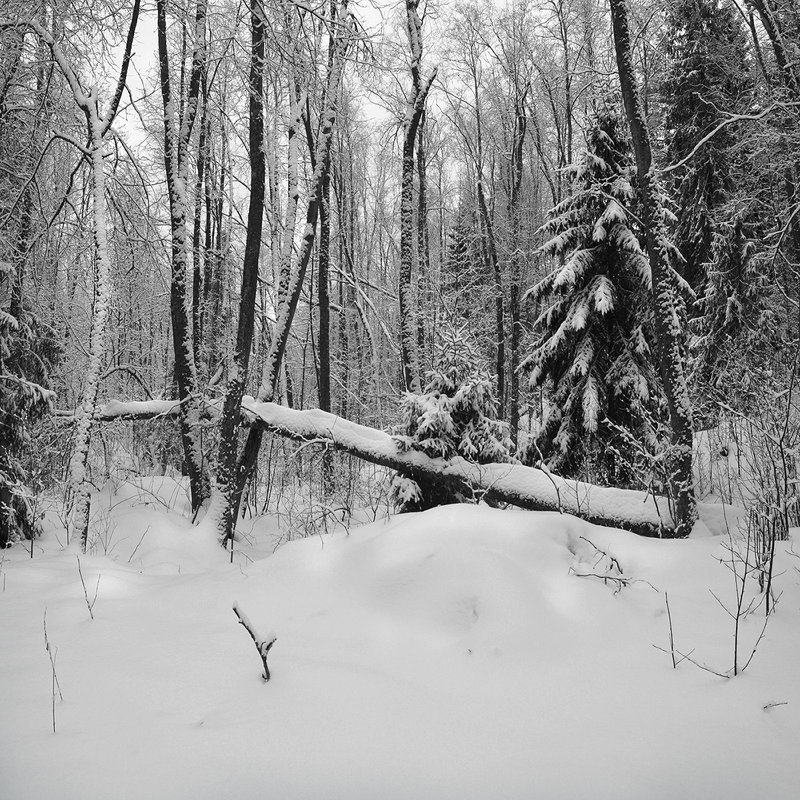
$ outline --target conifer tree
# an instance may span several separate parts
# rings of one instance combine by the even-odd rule
[[[577,164],[571,168],[573,193],[553,209],[542,231],[547,239],[539,252],[557,261],[556,267],[527,293],[527,297],[545,305],[534,325],[537,342],[522,366],[529,375],[531,388],[546,390],[548,400],[530,460],[542,458],[553,469],[568,477],[583,474],[592,463],[600,471],[593,478],[621,485],[632,481],[624,451],[629,438],[623,431],[653,446],[653,414],[657,411],[660,391],[650,355],[650,268],[639,241],[635,214],[630,211],[636,195],[630,179],[633,165],[622,121],[613,107],[601,106],[587,135],[587,147]]]
[[[479,251],[477,221],[474,216],[465,206],[463,200],[448,233],[446,258],[442,266],[442,296],[445,304],[451,312],[454,318],[469,319],[486,313],[486,304],[475,300],[486,298],[488,304],[488,294],[491,277],[486,271]]]
[[[22,301],[17,308],[9,301],[14,274],[12,264],[0,261],[0,548],[24,538],[32,539],[37,531],[37,521],[33,516],[29,498],[31,493],[26,466],[26,449],[29,443],[31,426],[49,412],[53,394],[49,388],[49,371],[60,353],[53,334]]]
[[[738,125],[728,124],[697,148],[702,139],[732,112],[747,110],[753,96],[749,41],[736,8],[719,0],[680,0],[669,12],[670,70],[662,92],[667,104],[667,155],[671,164],[686,163],[671,174],[678,213],[676,243],[684,259],[684,276],[696,295],[690,311],[692,333],[693,381],[696,400],[703,414],[704,401],[711,395],[741,406],[746,390],[741,383],[754,363],[758,364],[778,325],[767,305],[771,280],[765,267],[766,253],[757,243],[763,236],[763,196],[770,179],[761,179],[751,148]]]
[[[436,366],[426,374],[426,382],[421,393],[405,393],[401,406],[401,431],[395,438],[402,450],[417,449],[434,458],[448,459],[458,456],[475,463],[493,463],[509,461],[511,447],[506,424],[497,419],[497,406],[492,377],[481,365],[483,361],[464,326],[451,327],[444,325],[437,331]],[[414,480],[399,473],[392,483],[392,496],[401,511],[420,511],[436,506],[469,499],[454,494],[446,483],[432,478]]]
[[[692,325],[693,331],[692,350],[696,390],[704,395],[706,400],[721,400],[743,411],[751,411],[753,400],[757,403],[764,386],[765,372],[770,369],[769,357],[780,350],[782,324],[771,300],[774,290],[775,278],[770,267],[770,253],[759,248],[752,224],[747,224],[742,215],[734,213],[729,221],[715,223],[711,245],[711,254],[704,294],[697,302],[698,314]],[[713,416],[717,409],[712,407],[705,410]]]
[[[753,89],[748,54],[750,45],[734,5],[718,0],[679,0],[671,9],[669,15],[668,55],[671,61],[668,76],[663,86],[663,96],[667,105],[666,128],[667,158],[672,165],[689,158],[685,166],[673,173],[673,192],[679,211],[675,242],[684,259],[684,278],[698,296],[703,296],[710,264],[719,245],[719,236],[723,231],[717,223],[722,208],[730,200],[738,179],[735,148],[740,135],[739,129],[732,124],[723,128],[691,155],[702,138],[713,130],[728,114],[746,107]]]

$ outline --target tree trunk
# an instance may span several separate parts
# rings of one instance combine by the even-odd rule
[[[249,109],[250,195],[235,354],[223,404],[218,459],[217,487],[224,497],[223,510],[220,519],[220,536],[225,541],[232,539],[238,510],[237,495],[238,487],[237,472],[239,420],[241,403],[248,377],[250,356],[253,340],[266,182],[266,164],[263,144],[264,132],[263,71],[265,47],[263,12],[260,2],[256,0],[251,7],[251,57],[249,83]]]
[[[515,84],[514,116],[512,137],[511,160],[509,171],[508,215],[511,233],[509,304],[511,328],[510,343],[510,361],[509,365],[510,383],[508,400],[510,437],[515,447],[518,439],[519,417],[519,351],[522,334],[520,302],[520,291],[522,264],[520,240],[519,207],[520,194],[522,189],[524,144],[527,130],[525,108],[525,100],[528,89]]]
[[[652,168],[652,155],[649,136],[632,66],[629,26],[625,0],[610,0],[615,52],[625,110],[630,128],[637,167],[642,220],[646,237],[646,247],[651,267],[657,361],[667,401],[672,435],[669,474],[670,491],[675,505],[674,513],[679,536],[688,535],[697,515],[692,483],[692,410],[683,364],[684,333],[680,319],[679,299],[676,290],[676,280],[669,263],[669,247],[661,191]]]
[[[350,46],[353,32],[351,19],[345,17],[347,22],[336,28],[334,57],[327,78],[325,94],[325,107],[322,114],[320,130],[316,140],[314,158],[315,167],[312,178],[306,216],[306,222],[295,271],[287,288],[286,299],[280,310],[273,338],[264,364],[258,398],[263,401],[270,400],[274,398],[292,323],[300,297],[315,238],[317,221],[321,202],[324,179],[329,168],[331,143],[336,116],[337,102],[346,53]],[[232,499],[230,511],[225,512],[232,521],[236,519],[244,486],[255,465],[263,436],[263,429],[257,425],[251,427],[238,463],[236,492]],[[231,530],[225,535],[233,535]]]
[[[417,12],[419,0],[406,0],[406,18],[411,54],[411,65],[412,85],[407,101],[402,152],[400,223],[400,247],[399,296],[401,363],[404,388],[408,391],[420,391],[420,374],[417,343],[419,310],[416,306],[412,280],[414,260],[414,196],[415,144],[426,98],[436,74],[436,68],[423,82],[421,75],[422,42],[421,37],[422,22]]]
[[[390,434],[316,409],[295,410],[273,403],[261,403],[245,396],[241,408],[253,426],[298,441],[325,444],[367,461],[408,475],[414,479],[432,479],[440,485],[448,485],[455,493],[499,503],[509,503],[525,509],[552,511],[570,514],[597,524],[621,528],[650,536],[673,537],[679,533],[665,498],[643,491],[599,487],[579,481],[566,479],[541,469],[506,463],[476,464],[457,456],[450,459],[432,458],[420,451],[401,448]],[[152,418],[176,413],[177,404],[166,401],[111,403],[99,410],[98,418],[103,420]]]
[[[320,230],[320,237],[318,251],[318,313],[319,319],[318,352],[319,363],[318,390],[319,408],[325,411],[331,411],[331,373],[330,350],[330,300],[329,277],[330,247],[330,171],[326,171],[323,181],[319,218]]]
[[[175,374],[182,403],[180,425],[185,464],[190,484],[192,509],[195,513],[210,496],[210,483],[203,459],[200,421],[201,411],[191,326],[187,309],[188,235],[187,225],[188,205],[187,185],[188,175],[187,152],[198,107],[202,75],[206,60],[205,37],[206,0],[198,0],[195,19],[195,40],[191,74],[184,112],[178,129],[170,76],[167,42],[166,0],[157,0],[157,27],[164,128],[164,158],[169,200],[172,241],[171,246],[171,267],[170,309],[175,363]]]

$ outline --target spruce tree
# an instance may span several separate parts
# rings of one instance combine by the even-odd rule
[[[435,367],[427,373],[422,393],[406,393],[402,399],[400,431],[394,438],[402,450],[417,449],[434,458],[448,459],[458,456],[475,463],[496,463],[510,460],[511,447],[506,424],[497,419],[497,401],[494,394],[494,383],[464,325],[457,327],[442,325],[437,332]],[[414,480],[406,475],[398,474],[392,482],[392,496],[400,511],[421,511],[435,506],[464,501],[470,499],[453,493],[446,482],[430,478]]]
[[[32,426],[48,412],[53,394],[48,388],[50,368],[60,354],[54,335],[31,311],[22,301],[16,306],[11,297],[16,275],[12,264],[0,261],[0,548],[25,538],[32,539],[37,531],[38,521],[34,518],[30,501],[31,491],[26,466],[26,460]]]
[[[676,243],[684,259],[684,277],[696,294],[690,309],[691,329],[692,380],[696,407],[707,420],[716,413],[708,398],[720,399],[744,409],[747,405],[746,377],[762,364],[765,351],[774,348],[777,319],[768,306],[772,282],[766,252],[759,242],[763,241],[770,177],[760,174],[751,144],[736,124],[726,125],[698,147],[699,142],[733,112],[749,110],[754,90],[749,54],[751,46],[736,8],[719,0],[678,0],[669,13],[669,73],[662,90],[667,107],[667,158],[671,164],[687,162],[673,173],[673,194],[678,210]]]
[[[693,383],[706,402],[698,404],[708,419],[713,419],[719,410],[714,403],[720,400],[746,413],[759,403],[765,381],[772,366],[771,359],[782,348],[781,333],[784,327],[772,301],[775,283],[769,252],[760,247],[761,238],[741,214],[732,213],[730,220],[715,223],[707,279],[704,292],[697,302],[698,315],[692,324]]]
[[[479,245],[479,231],[474,213],[467,208],[466,199],[462,197],[453,223],[448,231],[447,244],[447,253],[441,271],[441,291],[444,304],[454,319],[473,320],[481,324],[488,311],[491,277],[482,261]]]
[[[675,242],[684,259],[683,277],[700,298],[704,294],[710,265],[719,246],[719,235],[724,232],[718,223],[722,209],[730,201],[740,175],[736,147],[742,132],[734,125],[726,125],[692,155],[693,148],[729,114],[746,107],[752,95],[753,86],[748,55],[749,44],[744,28],[733,5],[719,0],[679,0],[671,7],[668,17],[668,42],[669,72],[662,88],[662,95],[667,107],[666,120],[667,159],[671,165],[688,158],[686,165],[673,173],[673,195],[679,210]]]
[[[544,390],[547,398],[540,429],[526,460],[542,459],[554,470],[566,476],[584,475],[588,466],[595,466],[594,479],[619,485],[631,483],[631,437],[654,446],[653,420],[659,406],[660,390],[650,354],[651,329],[649,262],[639,243],[635,212],[630,212],[636,196],[631,180],[633,164],[623,122],[613,106],[599,108],[587,136],[587,149],[572,168],[572,194],[553,209],[542,231],[547,239],[539,253],[556,261],[555,268],[526,294],[545,306],[534,325],[537,342],[522,366],[529,376],[531,388]]]

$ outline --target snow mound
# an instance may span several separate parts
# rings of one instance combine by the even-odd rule
[[[796,794],[795,755],[800,742],[800,694],[795,667],[800,657],[800,581],[788,546],[782,546],[777,571],[782,602],[745,676],[727,681],[684,662],[673,670],[670,656],[652,646],[669,647],[664,591],[669,593],[676,645],[722,671],[730,665],[732,624],[709,591],[731,603],[731,577],[720,563],[720,537],[662,541],[590,525],[565,515],[452,505],[322,537],[288,542],[270,557],[229,563],[229,555],[165,509],[138,505],[138,496],[107,498],[120,543],[115,553],[80,557],[90,599],[100,578],[90,621],[73,551],[60,549],[54,536],[39,542],[33,559],[20,547],[3,554],[0,617],[4,640],[0,655],[0,795],[18,800],[46,797],[255,798],[354,800],[487,800],[491,798],[666,798],[700,796],[793,798]],[[264,684],[259,653],[231,609],[235,602],[261,637],[278,637],[268,656],[272,679]],[[44,608],[64,700],[56,702],[57,733],[52,734],[52,673],[42,637]],[[740,630],[748,654],[763,621],[756,613]],[[254,525],[251,554],[275,537],[269,525]],[[132,555],[147,524],[153,528]]]

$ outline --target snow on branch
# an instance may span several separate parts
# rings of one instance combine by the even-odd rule
[[[267,662],[267,657],[270,650],[278,638],[272,632],[266,637],[261,636],[255,629],[252,623],[236,602],[233,605],[233,610],[238,619],[239,623],[245,628],[252,639],[261,658],[264,670],[262,677],[266,683],[270,680],[270,673]]]
[[[709,132],[701,138],[687,155],[678,162],[659,169],[660,173],[665,174],[677,170],[689,163],[698,151],[726,126],[745,121],[757,121],[767,116],[777,110],[784,110],[795,109],[800,106],[800,102],[776,102],[756,113],[752,114],[729,114]]]

